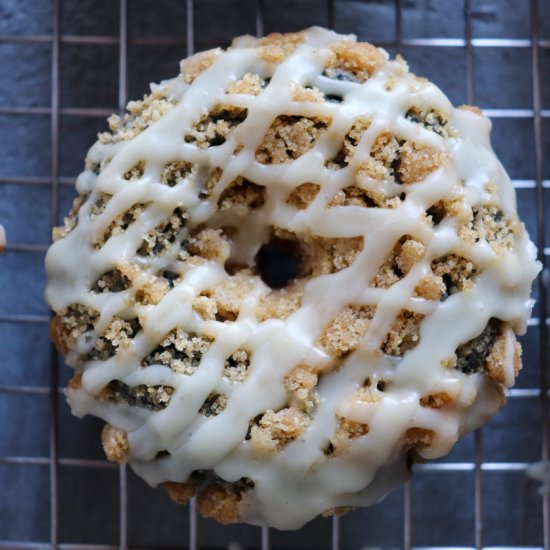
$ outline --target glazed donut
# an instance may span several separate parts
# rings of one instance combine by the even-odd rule
[[[524,332],[533,304],[529,289],[540,268],[534,247],[516,213],[513,186],[489,145],[490,122],[476,107],[454,107],[435,85],[410,73],[402,57],[392,61],[382,49],[318,27],[298,33],[238,38],[228,50],[216,49],[183,60],[178,77],[152,86],[150,95],[128,104],[128,114],[109,118],[110,131],[100,134],[77,181],[78,196],[47,255],[47,299],[56,314],[51,325],[52,338],[75,372],[66,395],[75,415],[91,414],[104,419],[103,444],[108,460],[128,464],[151,485],[164,484],[173,500],[186,503],[195,494],[200,513],[224,523],[240,521],[294,530],[315,517],[374,502],[406,478],[411,460],[443,457],[462,435],[480,426],[503,405],[505,388],[512,385],[521,365],[521,348],[514,335]]]

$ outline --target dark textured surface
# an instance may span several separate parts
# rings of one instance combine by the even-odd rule
[[[118,5],[112,0],[70,0],[63,2],[61,14],[61,33],[68,35],[90,36],[88,35],[101,36],[114,35],[118,33],[119,15]],[[41,0],[38,4],[48,4],[47,1]],[[159,4],[158,0],[154,3]]]
[[[414,539],[419,546],[445,546],[449,545],[465,547],[474,545],[474,510],[472,496],[474,492],[474,479],[470,472],[427,472],[416,475],[412,480],[413,494],[413,521],[415,526]],[[445,517],[452,518],[452,536],[449,532],[450,524],[440,519]]]
[[[50,216],[51,192],[48,185],[28,185],[24,187],[16,183],[5,183],[0,185],[0,218],[11,241],[36,245],[47,245],[50,241]],[[21,219],[28,220],[33,220],[33,223],[21,223]],[[17,205],[16,209],[12,205]]]
[[[459,1],[419,0],[402,0],[403,10],[403,36],[407,38],[425,38],[430,37],[453,38],[463,36],[464,29],[463,16],[463,3]]]
[[[447,96],[454,104],[458,105],[466,102],[466,88],[465,84],[466,74],[465,57],[462,49],[450,47],[405,46],[403,50],[403,56],[407,61],[413,73],[429,79],[441,88]]]
[[[476,48],[474,55],[474,75],[475,79],[474,94],[474,102],[486,108],[498,109],[505,108],[528,109],[533,107],[531,84],[532,75],[530,62],[531,58],[531,50],[524,48],[492,47]]]
[[[82,544],[110,544],[118,538],[118,526],[117,521],[119,502],[118,479],[118,473],[116,468],[92,468],[61,466],[59,470],[59,510],[62,520],[60,524],[60,540],[67,543],[76,541]]]
[[[1,534],[4,539],[14,541],[42,542],[49,540],[50,530],[50,491],[49,468],[45,465],[29,465],[24,467],[12,464],[0,464],[0,486],[8,489],[9,493],[3,492],[4,498],[0,499]]]
[[[528,1],[507,0],[475,0],[472,4],[472,12],[473,18],[472,29],[474,38],[483,38],[487,37],[498,38],[530,38],[530,7]],[[540,0],[543,4],[545,0]]]
[[[4,419],[9,417],[12,411],[17,411],[17,422],[4,422],[2,428],[2,436],[0,440],[0,456],[21,456],[40,457],[47,456],[49,452],[49,432],[50,416],[48,395],[38,395],[0,394],[0,418]]]
[[[128,77],[128,91],[129,97],[139,99],[145,94],[149,92],[149,83],[158,81],[174,77],[177,73],[179,69],[179,62],[185,55],[185,45],[167,46],[152,46],[130,45],[128,51],[128,62],[129,66]]]
[[[363,40],[378,41],[390,41],[394,39],[395,33],[395,11],[392,9],[388,9],[388,2],[371,2],[366,10],[364,3],[356,0],[348,0],[338,2],[338,9],[335,14],[335,20],[337,29],[343,33],[352,33],[357,34],[359,39]]]
[[[45,284],[44,253],[11,250],[7,249],[2,256],[0,263],[1,274],[0,293],[0,312],[5,313],[23,315],[48,315],[48,309],[43,299],[43,289]],[[20,331],[18,338],[26,338],[25,325],[19,327]],[[46,352],[40,350],[41,354]]]
[[[486,359],[493,345],[498,334],[501,323],[498,319],[491,318],[482,333],[473,339],[459,346],[456,351],[457,359],[457,363],[455,368],[466,374],[475,374],[483,371]]]
[[[101,107],[116,110],[118,99],[118,47],[109,45],[67,44],[61,49],[60,60],[60,97],[62,106],[81,107]]]
[[[51,120],[48,114],[0,115],[0,222],[6,227],[10,244],[47,245],[50,237]],[[186,50],[186,12],[184,0],[128,0],[128,98],[137,99],[147,92],[149,82],[173,77]],[[102,461],[100,469],[61,465],[59,473],[60,538],[62,542],[118,545],[119,500],[117,468]],[[460,472],[419,472],[412,483],[413,527],[413,545],[470,546],[474,544],[474,472],[468,469]],[[541,503],[535,482],[527,480],[522,471],[485,471],[484,476],[484,542],[488,545],[542,546]],[[0,540],[49,542],[50,490],[48,465],[17,465],[0,463]],[[62,42],[60,60],[61,106],[115,110],[118,106],[119,45],[86,45]],[[532,109],[530,47],[473,47],[474,101],[485,109]],[[128,472],[128,539],[131,546],[186,548],[189,532],[188,511]],[[50,107],[51,44],[26,44],[0,42],[0,107]],[[511,398],[506,408],[483,428],[483,459],[493,463],[536,461],[540,453],[541,405],[537,396]],[[48,387],[50,361],[47,323],[0,322],[0,387]],[[13,394],[0,391],[0,455],[49,458],[50,397],[43,394]],[[43,252],[8,250],[0,259],[0,315],[48,315],[42,296],[44,283]],[[355,512],[341,520],[341,550],[403,547],[403,488],[398,489],[377,506]],[[255,32],[254,0],[196,0],[195,5],[195,49],[228,45],[234,35]],[[463,0],[403,0],[403,39],[433,38],[464,39]],[[466,53],[464,47],[416,46],[402,48],[413,72],[434,80],[456,104],[466,101]],[[336,0],[335,22],[337,31],[357,34],[361,39],[389,43],[395,41],[395,4],[388,0]],[[526,39],[530,38],[529,0],[472,0],[472,31],[474,38]],[[528,180],[535,177],[533,118],[493,118],[493,145],[513,179]],[[62,0],[61,27],[62,35],[118,37],[119,3],[115,0]],[[64,114],[59,121],[59,174],[66,179],[76,177],[97,132],[106,128],[105,117]],[[82,420],[72,417],[63,396],[59,394],[57,427],[59,432],[58,454],[61,459],[102,459],[100,440],[102,422],[90,416]],[[48,0],[1,0],[0,5],[0,35],[50,35],[52,31],[52,3]],[[312,24],[328,25],[327,3],[321,0],[265,0],[265,31],[293,31]],[[260,546],[260,529],[248,526],[225,527],[199,518],[198,533],[201,548],[255,548]],[[317,519],[297,533],[271,532],[272,549],[330,549],[331,519]],[[516,387],[531,389],[539,387],[540,327],[532,325],[524,337],[524,366]],[[517,206],[532,236],[536,237],[536,190],[519,189]],[[473,434],[466,436],[441,463],[472,463],[476,457]],[[542,108],[550,107],[550,48],[540,48]],[[57,198],[59,224],[75,196],[72,186],[62,184]],[[543,119],[544,177],[550,180],[550,119]],[[550,41],[550,1],[539,0],[541,37]],[[134,44],[138,39],[177,39],[177,45]],[[5,181],[11,177],[43,178],[44,183],[21,184]],[[60,359],[59,383],[64,386],[72,373]],[[544,191],[545,210],[550,212],[550,188]],[[550,222],[544,240],[550,246]],[[394,56],[397,49],[390,45],[387,50]]]
[[[0,65],[0,106],[41,107],[49,107],[49,98],[46,92],[51,87],[51,73],[50,62],[52,49],[50,44],[46,43],[31,44],[9,43],[0,43],[0,57],[3,61]]]
[[[485,538],[484,543],[488,546],[537,546],[542,547],[542,500],[537,493],[537,483],[533,480],[526,479],[523,472],[487,472],[484,476],[485,497],[483,504],[484,526]]]
[[[130,39],[139,38],[177,38],[185,41],[186,23],[186,7],[185,2],[176,2],[173,0],[156,0],[152,2],[149,0],[130,0],[128,12],[128,30]],[[108,9],[115,18],[115,33],[118,33],[118,2],[115,1],[116,9],[113,9],[113,0],[105,0],[109,5]]]
[[[0,17],[2,34],[19,36],[30,35],[43,35],[52,33],[52,26],[53,3],[45,0],[3,0],[0,4]]]
[[[2,153],[0,157],[0,177],[5,176],[23,176],[32,177],[48,176],[50,172],[51,155],[50,144],[50,119],[46,116],[0,114],[0,142],[2,146]]]

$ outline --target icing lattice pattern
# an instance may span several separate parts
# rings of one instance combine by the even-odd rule
[[[165,483],[172,498],[182,503],[197,493],[200,512],[224,522],[247,521],[294,529],[321,513],[373,502],[405,477],[407,456],[437,457],[445,454],[462,434],[477,427],[501,406],[504,386],[512,385],[520,365],[520,349],[513,334],[523,331],[531,308],[530,285],[538,270],[534,249],[516,215],[512,185],[489,146],[490,123],[474,108],[454,108],[436,86],[411,74],[403,60],[390,61],[384,51],[320,28],[301,33],[235,40],[233,48],[202,53],[183,61],[179,77],[154,86],[150,97],[129,104],[127,116],[110,118],[110,131],[100,135],[77,182],[79,197],[49,252],[47,297],[56,313],[51,335],[76,371],[67,395],[76,415],[93,414],[108,422],[102,438],[108,459],[128,463],[151,484]]]

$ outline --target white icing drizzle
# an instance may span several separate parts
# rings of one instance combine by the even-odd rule
[[[515,338],[513,332],[509,327],[505,331],[505,352],[503,361],[503,365],[504,383],[507,387],[511,387],[514,385],[515,377],[514,363],[515,343]]]
[[[211,469],[228,482],[250,477],[256,485],[243,496],[242,520],[282,528],[297,528],[327,509],[373,503],[406,476],[403,435],[412,426],[435,431],[435,440],[420,453],[428,459],[445,455],[460,436],[482,424],[502,403],[501,392],[481,374],[467,374],[441,366],[460,345],[479,335],[493,316],[506,322],[505,384],[514,384],[513,332],[524,332],[532,304],[530,286],[539,269],[534,246],[523,229],[515,238],[514,247],[499,255],[483,241],[469,246],[460,241],[451,218],[432,228],[424,220],[424,211],[462,185],[471,206],[488,201],[487,183],[496,187],[502,211],[515,219],[515,199],[511,182],[490,148],[490,122],[483,116],[454,108],[440,90],[431,83],[417,81],[402,62],[388,61],[363,84],[339,81],[322,76],[330,42],[355,39],[316,28],[305,31],[305,42],[277,67],[259,60],[256,39],[241,37],[228,52],[217,51],[214,63],[189,86],[179,78],[159,84],[156,89],[179,104],[134,139],[113,144],[96,143],[87,155],[90,161],[110,160],[98,176],[87,170],[78,177],[77,190],[90,195],[80,210],[76,227],[50,248],[46,260],[48,274],[47,299],[57,313],[77,302],[102,312],[94,329],[101,335],[114,315],[131,311],[141,319],[142,329],[127,348],[109,360],[86,362],[81,387],[68,392],[69,403],[76,415],[92,414],[129,433],[130,465],[151,484],[186,480],[193,471]],[[266,187],[266,202],[260,213],[242,221],[241,235],[250,235],[232,243],[232,258],[249,264],[266,238],[270,226],[327,237],[364,237],[364,245],[349,268],[307,282],[302,307],[286,320],[257,321],[254,311],[259,298],[269,290],[259,279],[235,322],[204,321],[191,307],[197,294],[230,277],[215,260],[196,266],[179,265],[183,278],[156,306],[129,305],[134,289],[116,293],[93,294],[89,286],[103,273],[118,264],[137,262],[151,274],[174,264],[179,247],[153,259],[136,257],[143,236],[169,217],[177,205],[188,212],[188,223],[195,226],[212,218],[219,195],[238,175]],[[315,344],[327,323],[348,304],[377,306],[375,314],[359,348],[346,358],[340,368],[323,376],[318,389],[320,400],[307,430],[274,455],[258,455],[245,438],[250,420],[269,409],[276,411],[286,405],[288,397],[282,380],[299,364],[326,366],[330,360]],[[381,131],[390,131],[448,154],[448,160],[421,183],[406,185],[407,198],[395,209],[362,208],[354,206],[326,207],[333,194],[349,185],[358,166]],[[255,153],[273,120],[280,114],[330,118],[330,126],[310,150],[291,163],[267,165],[256,162]],[[471,288],[440,303],[412,296],[434,257],[457,252],[477,263],[481,271]],[[140,362],[175,327],[214,338],[193,376],[180,375],[160,364],[141,369]],[[247,117],[220,146],[202,149],[184,141],[183,135],[218,102],[248,109]],[[397,241],[406,233],[426,243],[426,256],[400,281],[388,289],[369,288],[369,283]],[[95,396],[115,378],[130,386],[149,384],[170,386],[175,389],[165,410],[153,411],[96,400]],[[171,188],[159,182],[163,165],[178,159],[224,169],[211,197],[201,201],[196,181],[188,179]],[[400,358],[382,355],[377,351],[401,309],[424,314],[419,344]],[[335,429],[337,415],[370,425],[368,434],[353,441],[344,454],[327,458],[322,451]],[[346,169],[328,170],[324,161],[337,153],[343,138],[358,117],[367,115],[372,119]],[[445,112],[458,135],[446,139],[404,118],[412,104]],[[223,379],[223,361],[243,345],[252,352],[248,378],[238,385]],[[144,211],[121,235],[111,237],[99,250],[91,245],[116,217],[138,203],[146,204]],[[270,77],[269,85],[257,96],[224,93],[229,82],[241,79],[248,72]],[[342,104],[297,102],[292,100],[294,84],[313,85],[328,94],[343,95]],[[284,202],[289,192],[304,182],[316,182],[322,190],[306,209],[298,211]],[[350,398],[367,376],[391,382],[377,403],[356,402]],[[212,391],[223,392],[229,400],[219,416],[205,418],[196,413]],[[421,396],[442,390],[456,399],[457,406],[450,410],[431,409],[418,404]],[[113,196],[102,213],[93,219],[89,210],[101,192]],[[138,180],[127,182],[122,175],[142,160],[146,170]],[[94,345],[93,334],[80,342],[80,352]],[[171,456],[155,461],[157,453],[165,449]],[[372,181],[366,185],[390,187],[390,183]],[[70,354],[67,360],[77,366],[77,357]],[[385,85],[390,77],[395,85],[390,89]]]
[[[0,251],[1,251],[5,248],[7,243],[6,239],[6,235],[4,227],[0,224]]]

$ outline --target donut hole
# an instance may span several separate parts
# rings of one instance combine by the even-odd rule
[[[298,242],[293,240],[274,237],[267,243],[262,246],[256,256],[255,261],[260,276],[266,285],[274,289],[280,289],[285,287],[298,276],[300,270],[301,260],[301,252]]]

